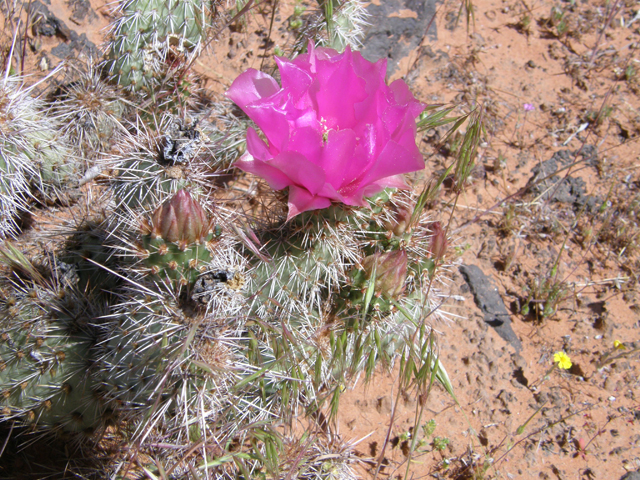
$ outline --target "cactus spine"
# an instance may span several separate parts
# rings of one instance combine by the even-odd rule
[[[3,300],[0,311],[0,419],[15,419],[40,429],[51,428],[87,434],[104,425],[109,416],[109,411],[103,404],[100,386],[92,376],[91,361],[96,335],[93,325],[96,314],[93,307],[72,287],[74,275],[62,275],[61,264],[56,265],[58,273],[47,269],[42,273],[16,250],[10,248],[1,253],[22,272],[13,275],[14,280],[3,287]]]
[[[112,39],[108,48],[107,58],[104,67],[109,76],[118,84],[129,90],[153,92],[153,87],[159,85],[166,74],[179,71],[188,60],[199,52],[205,31],[210,23],[210,16],[207,3],[193,0],[124,0],[119,7],[119,18],[112,26]]]

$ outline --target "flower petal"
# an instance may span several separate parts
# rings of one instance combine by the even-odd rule
[[[318,91],[316,95],[319,116],[325,120],[328,128],[353,128],[357,123],[354,105],[368,97],[365,90],[366,81],[358,76],[351,65],[351,52],[348,48],[344,53],[329,60],[317,60],[317,67]]]
[[[304,187],[310,194],[315,195],[320,191],[325,183],[325,174],[321,167],[306,159],[301,153],[287,151],[281,153],[269,162],[269,165],[285,173],[290,180],[290,185],[294,185]]]
[[[274,79],[269,75],[260,71],[250,68],[235,79],[228,91],[227,90],[226,95],[243,109],[248,105],[258,100],[269,97],[279,91],[280,87]]]
[[[331,201],[326,198],[310,194],[307,190],[292,185],[289,189],[288,205],[289,209],[287,219],[288,220],[305,211],[320,209],[329,207],[331,205]]]
[[[346,129],[337,131],[331,130],[327,136],[327,142],[322,153],[322,164],[326,177],[326,181],[333,186],[336,190],[353,180],[352,171],[358,172],[359,169],[357,165],[353,165],[354,158],[354,153],[356,146],[356,137],[353,130]],[[355,169],[350,168],[355,166]]]
[[[247,151],[256,159],[261,161],[265,161],[271,159],[274,155],[270,152],[268,147],[253,128],[249,127],[247,130],[247,137],[246,141],[247,145]]]
[[[246,106],[244,110],[247,114],[256,124],[260,126],[263,132],[269,141],[270,147],[275,148],[278,152],[287,148],[290,132],[289,123],[287,119],[287,104],[289,99],[286,92],[280,91],[275,95],[271,96],[268,100],[254,103]]]
[[[414,141],[412,149],[410,145],[403,145],[391,139],[385,146],[376,161],[366,173],[361,183],[365,185],[379,181],[380,179],[414,171],[421,170],[424,168],[424,161],[417,148]]]
[[[241,158],[233,164],[245,172],[251,173],[264,179],[265,179],[274,190],[280,190],[292,184],[293,183],[286,174],[277,168],[273,167],[270,163],[256,159],[247,151]]]
[[[287,90],[291,93],[294,103],[298,103],[301,98],[307,94],[307,92],[313,81],[309,65],[301,62],[292,62],[276,56],[276,61],[280,72],[281,78],[282,88]]]

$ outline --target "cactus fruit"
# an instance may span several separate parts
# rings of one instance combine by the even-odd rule
[[[178,73],[200,49],[207,29],[211,21],[208,3],[191,0],[123,0],[118,7],[119,18],[111,26],[111,41],[108,46],[107,59],[104,64],[104,69],[110,77],[123,87],[130,90],[152,92],[153,88],[162,82],[163,77]]]

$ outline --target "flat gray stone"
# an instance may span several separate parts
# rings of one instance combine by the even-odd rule
[[[472,265],[461,265],[459,270],[465,279],[474,297],[474,301],[484,315],[484,321],[489,325],[495,329],[499,336],[513,346],[516,352],[520,352],[522,348],[521,342],[513,330],[510,314],[505,305],[497,289],[479,267]]]

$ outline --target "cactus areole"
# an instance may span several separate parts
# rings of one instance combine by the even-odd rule
[[[182,189],[156,209],[151,218],[151,225],[146,225],[143,245],[147,255],[144,262],[149,269],[150,274],[163,281],[167,278],[172,283],[177,282],[179,286],[192,286],[199,274],[206,269],[205,265],[211,260],[209,245],[212,240],[211,227],[211,221],[201,205],[193,199],[188,191]]]

